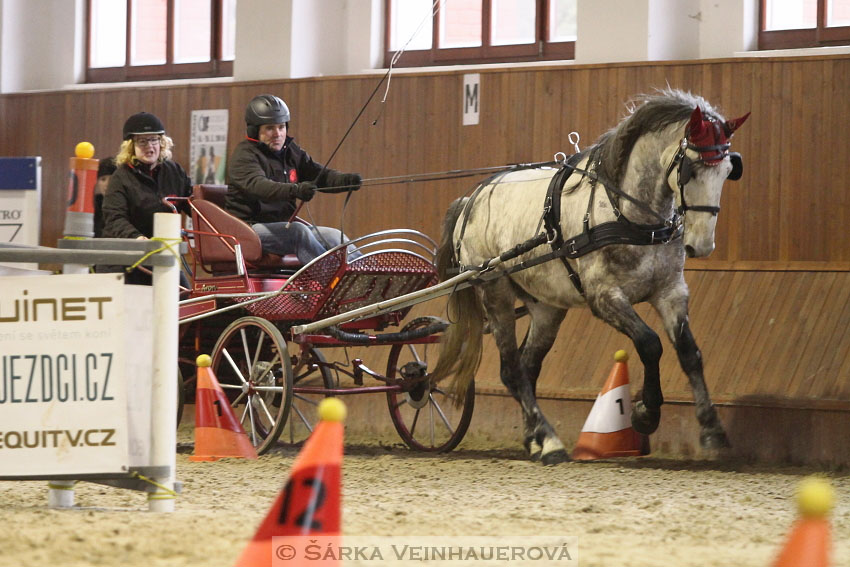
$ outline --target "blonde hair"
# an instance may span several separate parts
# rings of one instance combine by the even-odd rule
[[[139,162],[135,155],[135,145],[132,137],[122,142],[119,152],[115,158],[116,165],[120,166],[126,163],[133,165]],[[169,136],[163,134],[159,135],[160,141],[160,153],[157,162],[162,163],[167,160],[170,160],[172,156],[171,150],[174,146],[173,141]]]

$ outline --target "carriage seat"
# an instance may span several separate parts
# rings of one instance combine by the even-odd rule
[[[219,233],[235,237],[241,245],[243,257],[250,271],[265,271],[296,270],[302,266],[295,254],[282,256],[263,252],[259,237],[248,224],[227,212],[224,207],[228,186],[200,184],[193,187],[192,206],[192,219],[194,230]],[[235,254],[232,250],[233,240],[216,236],[195,234],[195,249],[202,264],[210,268],[213,273],[235,272]]]

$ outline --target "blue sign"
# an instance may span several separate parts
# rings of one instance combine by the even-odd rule
[[[0,190],[37,190],[37,177],[39,157],[0,157]]]

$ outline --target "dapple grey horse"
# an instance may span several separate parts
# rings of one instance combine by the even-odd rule
[[[648,301],[658,313],[693,389],[702,447],[714,450],[730,446],[706,387],[701,354],[689,327],[688,308],[689,291],[683,276],[685,257],[707,257],[714,249],[715,228],[724,181],[742,176],[741,155],[729,151],[729,138],[748,116],[728,121],[701,97],[670,88],[637,99],[632,112],[586,151],[569,159],[563,186],[549,190],[557,169],[526,169],[499,174],[481,184],[472,196],[453,202],[444,221],[438,264],[442,279],[459,269],[474,268],[544,231],[548,242],[496,267],[506,274],[454,293],[448,302],[454,324],[447,330],[433,378],[436,382],[453,374],[458,400],[477,370],[482,350],[482,331],[485,319],[500,352],[501,380],[523,409],[524,444],[531,457],[552,465],[569,459],[565,448],[538,406],[535,391],[542,363],[569,308],[587,306],[593,314],[630,338],[644,366],[643,397],[632,406],[631,421],[637,431],[648,435],[657,429],[663,400],[658,372],[663,347],[658,335],[634,311],[633,304]],[[521,345],[517,344],[515,300],[522,300],[530,316],[529,329]],[[516,272],[512,268],[548,253],[556,257]],[[543,214],[545,204],[561,215]]]

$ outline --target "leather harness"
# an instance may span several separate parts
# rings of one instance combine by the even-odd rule
[[[589,171],[580,169],[576,165],[585,157],[581,152],[568,157],[550,181],[545,201],[542,220],[545,231],[498,256],[503,261],[510,260],[548,242],[552,248],[551,252],[516,265],[493,276],[481,278],[482,282],[493,278],[511,274],[549,261],[556,258],[560,258],[568,272],[570,280],[578,292],[584,297],[584,291],[579,274],[568,261],[613,244],[650,245],[667,243],[682,236],[683,232],[682,217],[676,212],[670,220],[665,220],[646,205],[612,186],[603,182]],[[567,181],[575,171],[591,178],[591,193],[583,222],[583,231],[577,235],[564,240],[560,222],[562,190]],[[590,227],[590,216],[596,188],[598,182],[602,183],[617,219]],[[657,224],[639,224],[629,221],[619,210],[612,194],[623,197],[657,217],[661,222]],[[473,202],[480,192],[496,175],[478,185],[462,211],[463,219],[460,234],[456,244],[455,255],[459,258],[460,247]],[[485,272],[487,268],[483,265],[474,269]]]

